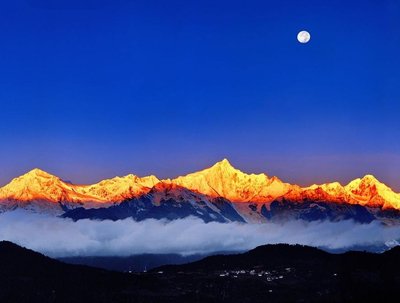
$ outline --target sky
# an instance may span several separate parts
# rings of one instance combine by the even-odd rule
[[[134,173],[140,176],[154,174],[162,178],[180,175],[207,167],[225,157],[243,171],[276,175],[285,181],[305,185],[337,180],[343,183],[370,173],[400,192],[400,117],[400,4],[396,0],[333,1],[233,1],[78,0],[15,0],[0,2],[0,186],[35,166],[77,183],[92,183],[104,178]],[[297,43],[296,34],[304,29],[311,33],[311,41],[306,44]]]

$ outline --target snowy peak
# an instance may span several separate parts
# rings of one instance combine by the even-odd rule
[[[318,184],[320,185],[314,184],[311,186],[300,189],[298,196],[292,200],[306,200],[321,201],[342,202],[346,202],[346,193],[344,187],[338,182],[331,182],[333,183]],[[289,199],[290,201],[290,196]]]
[[[368,174],[366,175],[362,178],[360,179],[363,180],[364,182],[377,183],[381,183],[376,177],[371,174]]]
[[[72,186],[64,182],[59,178],[44,171],[39,169],[34,169],[19,177],[14,179],[7,185],[0,189],[0,200],[9,200],[28,201],[41,200],[54,202],[63,201],[69,199],[68,191],[72,191]]]
[[[124,177],[117,177],[110,179],[104,180],[92,185],[75,185],[63,181],[58,177],[39,169],[34,169],[19,177],[14,179],[8,184],[0,189],[0,201],[22,201],[26,202],[33,201],[64,202],[94,202],[100,203],[119,202],[147,193],[159,180],[154,176],[150,176],[141,178],[132,174]]]
[[[34,177],[38,177],[47,178],[56,177],[53,175],[49,174],[49,173],[38,168],[35,168],[33,169],[22,176],[23,177],[27,178]]]
[[[111,179],[102,180],[98,183],[92,185],[84,186],[78,189],[81,193],[97,197],[99,200],[111,202],[120,202],[124,200],[129,199],[148,193],[152,187],[160,181],[155,176],[139,177],[130,173],[129,175],[122,177],[115,177]]]
[[[62,180],[56,176],[37,168],[36,168],[16,178],[11,181],[14,185],[26,186],[30,186],[32,182],[37,183],[49,183],[47,182],[55,183],[62,182]]]
[[[190,174],[188,174],[193,176],[199,174],[222,179],[227,179],[233,176],[242,176],[246,175],[241,171],[232,166],[230,162],[226,159],[223,159],[223,160],[216,163],[212,166],[203,170]]]
[[[223,161],[218,162],[209,168],[205,169],[201,171],[190,174],[190,175],[194,176],[198,174],[206,176],[210,178],[218,179],[218,178],[224,181],[228,181],[233,178],[235,182],[239,182],[244,179],[248,179],[252,181],[256,181],[256,179],[269,179],[265,174],[261,174],[257,175],[253,174],[249,175],[232,166],[230,162],[226,159],[221,160]]]
[[[290,185],[282,182],[276,177],[270,178],[264,174],[247,174],[233,167],[226,158],[211,167],[197,172],[176,178],[172,182],[189,189],[212,197],[222,197],[234,202],[266,202],[271,201],[277,197],[281,196],[290,189]]]
[[[212,170],[227,171],[238,171],[238,170],[234,168],[228,160],[229,159],[224,158],[224,159],[216,163],[210,168],[208,169]]]
[[[354,204],[358,204],[364,206],[384,208],[391,208],[400,209],[400,194],[394,192],[391,188],[387,186],[372,175],[367,175],[362,178],[358,178],[352,181],[345,186],[343,186],[337,182],[329,183],[318,185],[314,185],[304,188],[300,196],[300,200],[308,199],[309,200],[321,201],[340,202]]]
[[[393,208],[400,209],[400,194],[396,193],[389,187],[380,181],[372,175],[367,175],[362,178],[358,178],[352,181],[344,187],[349,196],[349,202],[372,207]]]
[[[373,188],[379,187],[386,186],[378,180],[372,175],[365,175],[364,177],[360,178],[358,178],[350,182],[346,187],[350,190],[361,190],[370,188],[375,187]]]

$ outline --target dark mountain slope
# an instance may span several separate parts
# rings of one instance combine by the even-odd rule
[[[0,302],[135,302],[135,294],[129,294],[133,291],[137,293],[141,283],[152,285],[153,282],[147,283],[146,277],[138,281],[135,276],[77,265],[69,265],[47,257],[31,250],[20,247],[10,242],[2,241],[0,244]],[[133,289],[131,285],[136,285]]]
[[[124,274],[81,266],[65,264],[8,242],[0,242],[0,302],[172,302],[223,302],[236,303],[249,302],[253,303],[264,302],[397,302],[400,283],[400,247],[383,254],[373,254],[361,252],[351,252],[343,254],[332,254],[310,247],[283,245],[270,245],[262,246],[243,254],[212,256],[190,264],[173,266],[164,266],[143,274]]]
[[[197,281],[205,280],[196,287],[204,289],[209,282],[211,276],[215,276],[215,283],[220,283],[220,287],[230,290],[226,296],[233,300],[241,296],[241,291],[245,291],[254,300],[251,302],[261,302],[267,298],[275,302],[395,302],[400,281],[400,265],[398,261],[400,257],[400,248],[396,248],[383,254],[374,254],[363,252],[350,252],[343,254],[331,254],[315,248],[296,245],[279,244],[261,246],[244,254],[211,256],[199,261],[183,265],[161,267],[154,270],[170,274],[174,273],[178,276],[197,276]]]

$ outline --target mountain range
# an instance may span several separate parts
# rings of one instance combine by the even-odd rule
[[[290,218],[310,220],[328,219],[333,220],[352,219],[362,222],[368,222],[378,219],[385,223],[398,223],[400,207],[400,195],[371,175],[356,179],[345,185],[335,182],[305,187],[284,182],[277,177],[264,174],[247,174],[233,167],[228,160],[224,159],[209,168],[173,179],[159,179],[155,176],[139,177],[131,174],[126,176],[103,180],[95,184],[87,185],[79,185],[64,181],[58,177],[36,168],[15,179],[0,189],[0,211],[7,211],[22,208],[37,212],[50,213],[79,220],[84,218],[116,220],[131,217],[137,220],[152,218],[162,218],[173,219],[186,217],[192,215],[200,218],[207,222],[213,221],[224,222],[232,221],[247,222],[263,222],[274,219],[285,219]]]

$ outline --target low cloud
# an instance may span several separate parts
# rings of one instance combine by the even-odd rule
[[[44,215],[28,213],[21,211],[15,211],[0,214],[0,240],[8,240],[18,244],[53,257],[76,256],[124,256],[145,253],[177,253],[186,255],[197,253],[208,253],[218,251],[241,251],[251,249],[259,245],[279,243],[299,244],[336,249],[344,249],[357,245],[376,245],[400,238],[400,227],[385,227],[376,221],[369,224],[358,224],[351,221],[343,221],[338,223],[293,221],[282,224],[274,223],[258,224],[220,223],[212,222],[207,224],[196,218],[189,218],[172,221],[150,219],[140,222],[136,222],[131,219],[116,221],[103,221],[83,220],[76,222],[66,219]]]

